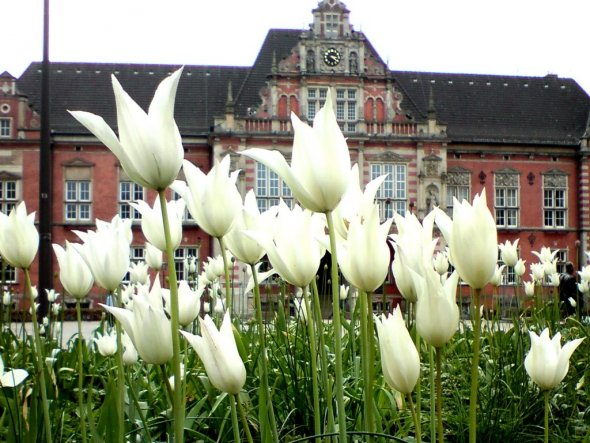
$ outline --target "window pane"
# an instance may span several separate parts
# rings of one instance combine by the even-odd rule
[[[90,199],[90,182],[86,181],[83,181],[79,182],[79,199],[82,201],[89,201]]]

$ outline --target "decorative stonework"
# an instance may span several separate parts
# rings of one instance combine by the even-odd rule
[[[423,158],[424,168],[424,173],[426,177],[440,177],[440,167],[442,163],[442,158],[433,154],[431,154]]]
[[[496,186],[505,187],[519,187],[519,181],[520,175],[517,171],[513,170],[502,170],[500,171],[496,171],[494,175],[495,183]]]
[[[469,186],[471,182],[471,173],[468,171],[448,171],[446,178],[446,184],[450,186]]]
[[[389,163],[409,163],[410,159],[402,156],[391,151],[385,151],[371,156],[371,161]]]
[[[566,188],[567,186],[567,174],[561,170],[555,169],[546,172],[542,174],[543,176],[543,184],[545,187]]]

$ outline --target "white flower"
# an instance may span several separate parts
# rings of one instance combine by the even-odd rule
[[[200,310],[200,302],[204,287],[202,286],[198,287],[196,291],[192,291],[187,281],[183,280],[178,283],[178,305],[179,317],[178,321],[181,326],[185,327],[192,323],[198,315]],[[162,290],[165,302],[165,308],[168,313],[171,313],[170,300],[170,290]]]
[[[145,259],[148,266],[156,271],[161,270],[162,266],[162,251],[147,241],[145,245],[146,251],[146,255]]]
[[[524,282],[525,295],[529,297],[530,297],[534,296],[535,292],[535,281],[531,281],[527,282]]]
[[[4,306],[10,306],[12,303],[12,294],[8,291],[4,291],[3,294],[2,302]]]
[[[234,395],[240,392],[246,380],[246,369],[238,351],[233,332],[229,311],[225,315],[219,331],[210,317],[206,315],[204,320],[199,317],[202,336],[194,335],[181,330],[181,332],[196,351],[203,363],[210,381],[217,389]]]
[[[140,262],[131,262],[129,270],[129,275],[131,283],[144,284],[148,282],[148,264],[142,261]]]
[[[491,282],[492,286],[497,287],[501,285],[502,283],[502,275],[503,271],[506,266],[507,265],[502,265],[500,266],[496,265],[496,268],[494,273],[492,277],[489,282],[490,284]]]
[[[129,204],[142,214],[141,223],[142,230],[147,240],[161,251],[166,252],[166,242],[165,237],[161,204],[157,196],[151,208],[143,199]],[[183,199],[169,201],[166,203],[168,220],[169,225],[172,249],[176,249],[180,245],[182,238],[182,223],[185,207],[185,203]]]
[[[449,263],[445,253],[441,251],[437,252],[433,259],[433,264],[434,268],[438,274],[442,276],[447,274],[449,266]]]
[[[503,244],[499,244],[498,246],[501,252],[501,257],[503,262],[508,266],[514,267],[518,260],[518,245],[519,239],[517,239],[512,243],[508,240]]]
[[[420,360],[418,352],[407,329],[399,307],[394,309],[393,314],[388,317],[383,314],[377,319],[376,323],[381,357],[381,361],[384,378],[390,386],[401,393],[408,394],[412,392],[420,374]]]
[[[519,259],[515,265],[514,267],[514,271],[515,273],[518,277],[522,277],[526,271],[526,267],[525,265],[526,261],[521,259]]]
[[[187,182],[175,181],[171,188],[183,197],[190,213],[201,228],[210,235],[217,238],[223,237],[229,232],[242,206],[242,200],[236,185],[239,170],[229,174],[230,162],[230,156],[226,155],[220,163],[215,159],[215,164],[206,176],[198,167],[186,160],[183,163],[183,169]]]
[[[575,350],[583,340],[583,338],[573,340],[565,344],[563,348],[560,346],[561,334],[558,332],[551,340],[549,337],[549,330],[547,327],[538,337],[534,332],[529,331],[531,342],[531,348],[525,359],[525,369],[533,381],[543,390],[547,390],[555,388],[565,377],[569,368],[569,359]]]
[[[17,268],[28,269],[33,261],[37,252],[39,241],[39,235],[35,226],[35,211],[27,215],[25,202],[23,201],[12,210],[8,216],[0,211],[0,253],[5,260],[12,266]]]
[[[147,114],[139,107],[123,89],[113,74],[112,81],[115,96],[117,111],[118,138],[102,117],[87,112],[77,111],[69,111],[73,116],[113,152],[119,160],[124,170],[133,181],[143,186],[157,190],[163,190],[175,180],[179,172],[184,155],[180,133],[174,119],[174,102],[179,79],[182,72],[182,67],[159,84]]]
[[[115,334],[107,334],[103,335],[97,332],[97,336],[94,340],[98,350],[101,355],[106,357],[111,356],[115,354],[117,350],[117,338]]]
[[[74,245],[66,241],[66,245],[65,249],[57,244],[53,244],[54,251],[58,260],[60,270],[59,277],[64,289],[72,296],[78,299],[84,298],[90,291],[94,283],[93,275],[90,268],[87,263]]]
[[[292,112],[291,116],[294,133],[291,167],[280,152],[256,148],[245,150],[242,154],[264,164],[280,176],[291,190],[294,196],[305,208],[315,212],[326,212],[335,209],[339,203],[348,186],[350,169],[350,153],[345,139],[341,131],[334,112],[334,105],[331,93],[328,89],[325,105],[316,113],[313,124],[313,128],[304,123]]]
[[[45,289],[47,296],[47,298],[48,302],[53,303],[56,301],[60,294],[58,293],[53,289]]]
[[[538,257],[541,263],[550,262],[554,260],[558,250],[550,251],[552,250],[548,247],[542,247],[540,251],[539,252],[535,251],[531,252]]]
[[[339,296],[340,300],[346,300],[348,297],[349,292],[351,287],[343,284],[340,286]]]
[[[27,371],[23,369],[13,369],[5,371],[4,365],[1,355],[0,357],[0,387],[4,388],[8,387],[12,388],[17,386],[23,382],[29,375]]]

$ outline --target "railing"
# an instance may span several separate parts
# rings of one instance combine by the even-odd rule
[[[288,120],[264,119],[250,118],[244,119],[244,127],[247,132],[279,132],[284,133],[291,132],[291,122]]]

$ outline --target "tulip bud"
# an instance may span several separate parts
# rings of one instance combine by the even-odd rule
[[[35,212],[27,214],[25,202],[23,201],[12,210],[8,216],[0,211],[0,254],[10,265],[16,268],[28,269],[33,261],[37,252],[39,241],[39,235],[35,225]]]
[[[534,281],[530,281],[528,282],[524,282],[525,294],[526,296],[530,297],[534,296],[535,290],[535,283]]]
[[[526,267],[525,265],[526,261],[521,259],[519,259],[515,265],[514,267],[514,271],[515,273],[518,277],[522,277],[526,271]]]
[[[501,258],[504,263],[508,266],[513,267],[515,266],[518,260],[518,246],[519,238],[512,243],[507,240],[504,244],[500,244],[499,248],[501,252]]]
[[[388,317],[383,314],[376,322],[381,357],[381,361],[384,378],[392,388],[402,393],[407,394],[412,392],[420,374],[420,361],[418,352],[406,327],[399,307],[394,309],[393,314]]]
[[[145,259],[148,266],[158,272],[162,267],[162,251],[161,251],[149,242],[146,242],[145,246],[146,248],[146,255]]]
[[[94,338],[94,341],[100,354],[106,357],[111,356],[115,354],[117,350],[117,339],[116,335],[112,334],[107,334],[103,335],[97,332],[97,338]]]

